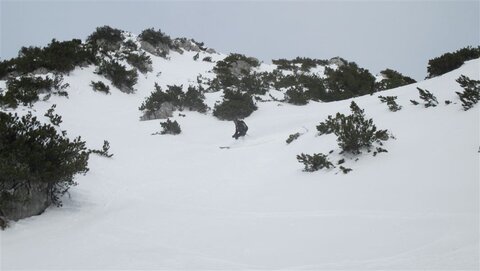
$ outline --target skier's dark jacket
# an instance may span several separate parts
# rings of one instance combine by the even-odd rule
[[[236,139],[237,139],[242,136],[245,136],[247,131],[248,131],[248,127],[245,123],[244,121],[240,120],[234,120],[234,121],[236,128],[235,134],[232,137]]]

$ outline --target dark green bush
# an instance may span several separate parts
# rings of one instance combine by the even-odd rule
[[[172,48],[173,46],[172,39],[167,35],[159,30],[155,30],[154,28],[150,28],[142,31],[142,32],[139,36],[140,40],[147,42],[153,46],[156,47],[162,44],[168,47],[168,48]]]
[[[475,59],[480,57],[480,46],[475,48],[473,47],[466,47],[458,50],[452,53],[446,53],[438,57],[429,60],[427,69],[428,73],[427,78],[430,78],[441,75],[456,69],[463,65],[464,62],[470,60]]]
[[[295,59],[291,60],[282,59],[272,60],[273,64],[277,65],[277,69],[294,71],[299,69],[302,71],[306,72],[310,71],[310,69],[315,67],[318,65],[327,65],[329,61],[323,60],[313,59],[309,58],[297,57]]]
[[[360,109],[355,102],[352,101],[350,107],[352,114],[347,116],[343,114],[337,113],[336,117],[328,116],[327,120],[321,123],[317,127],[318,132],[319,130],[320,135],[334,133],[337,137],[337,142],[344,152],[349,152],[355,154],[360,154],[363,147],[368,149],[375,143],[381,144],[381,142],[389,139],[388,130],[378,130],[374,124],[372,119],[365,119],[364,110]]]
[[[98,82],[91,81],[91,82],[90,86],[92,87],[94,91],[98,91],[103,92],[106,94],[110,94],[110,87],[102,82],[100,81],[96,81]]]
[[[144,52],[140,54],[136,54],[132,53],[127,55],[126,60],[129,64],[138,69],[141,73],[145,74],[145,73],[153,71],[151,58]]]
[[[304,164],[304,171],[308,172],[312,172],[317,171],[321,169],[326,168],[328,169],[332,167],[333,168],[335,167],[328,159],[327,155],[321,153],[317,153],[312,155],[305,154],[301,153],[303,154],[297,155],[297,159],[299,162]]]
[[[254,72],[245,75],[238,81],[237,86],[236,86],[239,91],[245,92],[252,95],[265,95],[268,89],[268,85],[266,83],[262,78],[260,74]]]
[[[122,31],[118,29],[113,28],[109,26],[103,26],[101,27],[97,27],[95,31],[87,38],[87,43],[91,44],[96,52],[98,49],[106,51],[114,51],[119,49],[123,41],[124,37]]]
[[[88,150],[88,153],[94,153],[99,155],[102,156],[109,158],[113,156],[114,155],[109,153],[110,145],[108,141],[106,140],[105,139],[101,150],[91,149]]]
[[[189,86],[186,93],[183,92],[183,86],[179,86],[175,85],[171,86],[167,86],[167,90],[164,92],[158,84],[155,84],[155,91],[148,97],[146,99],[139,108],[141,111],[145,111],[148,115],[160,109],[161,105],[166,102],[170,103],[175,107],[181,110],[186,109],[199,112],[204,113],[208,110],[208,106],[204,103],[205,97],[203,93],[201,87]]]
[[[209,56],[205,57],[201,60],[207,62],[212,62],[212,58]]]
[[[187,109],[191,111],[196,111],[202,113],[203,113],[207,112],[208,108],[204,101],[205,99],[205,95],[203,94],[201,86],[197,87],[199,88],[193,86],[189,86],[187,91],[183,97],[182,103],[182,107]]]
[[[398,72],[390,69],[386,69],[380,72],[385,78],[380,81],[375,83],[375,90],[377,91],[391,89],[405,85],[411,84],[416,82],[415,80],[409,77],[405,76]]]
[[[176,135],[181,133],[181,129],[177,121],[173,121],[173,122],[169,119],[166,120],[168,121],[160,123],[163,129],[161,132],[161,134],[169,134]]]
[[[138,76],[136,69],[127,70],[125,66],[121,64],[114,60],[110,61],[103,61],[98,68],[97,73],[104,76],[112,82],[112,84],[123,92],[128,93],[132,93],[135,91],[133,87],[137,82]]]
[[[387,97],[382,96],[378,96],[378,97],[382,103],[387,103],[387,105],[390,111],[395,112],[401,110],[402,106],[401,106],[396,103],[397,96],[385,96]]]
[[[417,88],[417,89],[419,92],[420,99],[424,100],[424,106],[427,107],[436,107],[438,104],[438,102],[435,96],[427,90],[422,89],[418,87]]]
[[[215,105],[213,112],[213,115],[222,120],[226,120],[243,119],[249,116],[253,112],[258,108],[253,101],[251,95],[234,90],[226,89],[224,92],[224,97],[223,101],[219,104]]]
[[[56,114],[54,114],[54,111],[56,107],[55,103],[44,115],[44,116],[49,118],[51,124],[55,126],[59,126],[60,123],[62,123],[62,118],[60,115]]]
[[[287,144],[289,144],[300,137],[301,134],[297,132],[298,133],[296,133],[289,135],[289,136],[286,141]]]
[[[60,205],[60,197],[75,183],[73,179],[76,174],[88,172],[88,158],[89,156],[83,141],[78,137],[72,141],[66,137],[65,133],[59,133],[54,126],[40,123],[30,112],[26,115],[21,117],[15,114],[0,112],[0,173],[0,202],[15,200],[16,190],[21,187],[28,187],[33,183],[42,183],[48,185],[48,195],[52,203]]]
[[[369,94],[373,93],[374,89],[375,78],[368,70],[358,67],[357,63],[351,62],[346,63],[348,64],[340,66],[336,69],[326,68],[325,73],[327,76],[326,80],[326,84],[330,92],[337,94],[339,98],[347,98]]]
[[[285,94],[285,100],[289,103],[296,105],[304,105],[308,103],[308,96],[306,92],[304,91],[302,86],[293,86],[288,88]]]
[[[64,78],[60,75],[55,75],[52,80],[48,75],[44,80],[42,77],[30,77],[24,76],[17,78],[9,78],[6,83],[7,89],[4,93],[0,94],[0,105],[15,108],[20,104],[26,105],[31,105],[39,100],[39,94],[44,93],[56,94],[63,96],[69,96],[65,90],[70,85],[66,84],[62,84]]]
[[[69,41],[59,42],[54,39],[50,44],[43,48],[35,47],[22,47],[17,57],[0,63],[0,78],[2,78],[13,72],[23,75],[36,71],[38,69],[44,68],[48,71],[60,73],[68,73],[78,66],[95,63],[95,55],[91,47],[82,44],[81,40],[75,39]]]
[[[459,97],[462,103],[462,105],[465,111],[469,110],[471,108],[476,104],[477,104],[480,99],[480,81],[478,80],[473,80],[468,77],[462,75],[456,80],[464,90],[463,92],[456,92],[456,93]]]

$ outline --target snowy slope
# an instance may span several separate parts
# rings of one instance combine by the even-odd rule
[[[1,269],[97,269],[344,269],[479,269],[479,106],[464,112],[454,91],[462,90],[454,80],[462,74],[478,80],[480,60],[469,61],[459,69],[439,77],[380,93],[399,96],[397,102],[405,108],[394,114],[373,95],[354,99],[380,129],[389,129],[397,139],[385,142],[389,152],[377,156],[363,155],[359,161],[347,160],[346,165],[354,170],[345,176],[336,169],[306,174],[296,159],[296,154],[334,151],[334,162],[339,150],[334,136],[317,136],[315,126],[329,115],[348,111],[351,100],[328,103],[311,102],[304,107],[274,102],[259,103],[259,108],[246,121],[250,128],[248,136],[237,141],[231,138],[234,128],[231,122],[219,121],[212,116],[186,111],[184,117],[174,116],[183,129],[179,136],[151,136],[160,129],[159,120],[140,122],[139,106],[157,81],[161,86],[173,84],[193,84],[200,73],[208,77],[214,63],[192,61],[193,52],[172,53],[170,60],[153,57],[154,72],[140,76],[136,94],[125,94],[115,89],[108,95],[93,92],[88,84],[93,80],[109,81],[93,73],[94,67],[74,70],[64,81],[70,84],[69,99],[53,97],[48,101],[35,104],[34,109],[40,117],[54,102],[63,118],[62,128],[72,136],[80,135],[92,147],[99,147],[107,138],[115,157],[108,159],[91,155],[88,175],[77,177],[78,186],[72,188],[62,208],[49,208],[43,215],[18,221],[1,234]],[[417,86],[428,89],[436,95],[441,105],[435,108],[411,105],[409,99],[418,99]],[[206,102],[211,106],[221,97],[221,93],[208,93]],[[306,133],[289,145],[285,143],[287,136],[296,132]],[[457,103],[446,106],[442,102],[447,99]],[[264,63],[261,70],[273,69]],[[228,151],[219,146],[231,146]],[[218,59],[225,56],[212,55]]]

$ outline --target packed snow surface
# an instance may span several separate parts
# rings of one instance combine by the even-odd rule
[[[124,94],[111,86],[112,95],[94,92],[89,85],[92,80],[110,82],[93,73],[95,67],[79,68],[64,79],[70,84],[69,99],[58,97],[34,105],[35,114],[42,116],[52,104],[57,104],[56,112],[64,117],[61,126],[72,137],[81,135],[91,148],[100,148],[105,139],[111,143],[112,159],[91,155],[88,174],[75,177],[78,183],[63,200],[63,208],[50,207],[44,214],[12,223],[10,228],[1,232],[1,269],[69,270],[74,269],[286,269],[479,269],[479,105],[464,112],[455,91],[462,91],[455,79],[462,74],[479,80],[479,60],[468,61],[459,69],[439,77],[373,95],[353,99],[380,129],[389,129],[397,139],[386,141],[387,152],[375,156],[365,152],[358,160],[347,158],[346,165],[354,170],[344,175],[338,168],[307,173],[296,159],[298,153],[328,153],[335,164],[342,157],[334,135],[318,136],[315,126],[336,112],[349,113],[350,100],[327,103],[310,102],[306,107],[272,102],[258,103],[259,109],[245,120],[250,129],[247,136],[236,141],[231,136],[234,132],[233,122],[220,121],[208,114],[184,111],[185,117],[174,115],[183,130],[179,136],[151,135],[161,129],[159,120],[141,122],[138,107],[153,89],[154,81],[163,86],[174,84],[195,84],[198,73],[208,77],[214,63],[191,60],[194,53],[187,52],[182,55],[172,52],[170,60],[153,57],[154,72],[140,76],[136,94]],[[408,100],[418,98],[417,86],[432,91],[440,103],[435,109],[412,105]],[[377,95],[395,95],[403,109],[394,113],[378,100]],[[210,107],[221,98],[221,93],[209,93],[206,100]],[[304,134],[288,146],[284,141],[296,131]],[[18,108],[17,112],[27,112],[28,108]],[[445,105],[444,100],[451,100],[453,104]]]

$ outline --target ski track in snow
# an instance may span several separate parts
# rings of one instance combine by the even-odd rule
[[[93,67],[77,69],[64,80],[70,84],[70,99],[52,97],[50,101],[37,103],[33,108],[41,120],[44,113],[54,102],[64,121],[61,126],[71,137],[81,135],[90,147],[100,147],[104,139],[110,141],[113,157],[109,159],[91,155],[88,174],[75,178],[79,185],[71,189],[71,197],[65,197],[63,208],[50,207],[43,215],[20,220],[1,233],[1,270],[24,269],[36,270],[95,269],[206,269],[231,270],[274,269],[278,270],[359,269],[479,269],[479,257],[479,106],[464,113],[454,91],[462,90],[455,81],[462,73],[478,81],[480,60],[469,61],[458,70],[435,78],[373,95],[354,99],[380,129],[388,129],[397,137],[384,145],[390,152],[377,155],[363,154],[358,162],[347,157],[345,166],[354,170],[345,176],[337,169],[308,173],[302,172],[302,165],[296,161],[296,154],[334,151],[330,156],[334,164],[341,158],[335,138],[331,135],[318,136],[314,127],[328,116],[337,112],[348,113],[351,100],[295,106],[276,102],[258,103],[260,109],[246,119],[249,130],[247,136],[236,141],[230,137],[234,131],[233,123],[216,120],[213,116],[184,111],[185,117],[174,116],[182,128],[182,134],[175,136],[150,136],[160,129],[159,120],[140,122],[139,106],[157,81],[162,87],[172,84],[192,84],[199,72],[208,77],[214,63],[192,61],[193,53],[187,51],[183,56],[172,52],[171,61],[153,57],[154,72],[140,76],[136,93],[128,95],[119,92],[105,79],[93,73]],[[440,105],[434,109],[411,105],[409,99],[418,99],[417,86],[429,90],[436,95]],[[403,109],[393,114],[378,100],[377,95],[395,95]],[[88,85],[91,80],[101,80],[110,85],[113,95],[94,93]],[[211,106],[222,96],[217,93],[207,93],[207,103]],[[284,141],[295,131],[303,134],[288,146]],[[259,70],[273,70],[272,65],[262,64]],[[442,102],[447,99],[455,102],[447,107]],[[18,112],[27,113],[28,108],[18,108]],[[215,60],[225,55],[212,55]],[[218,149],[227,145],[231,149]]]

